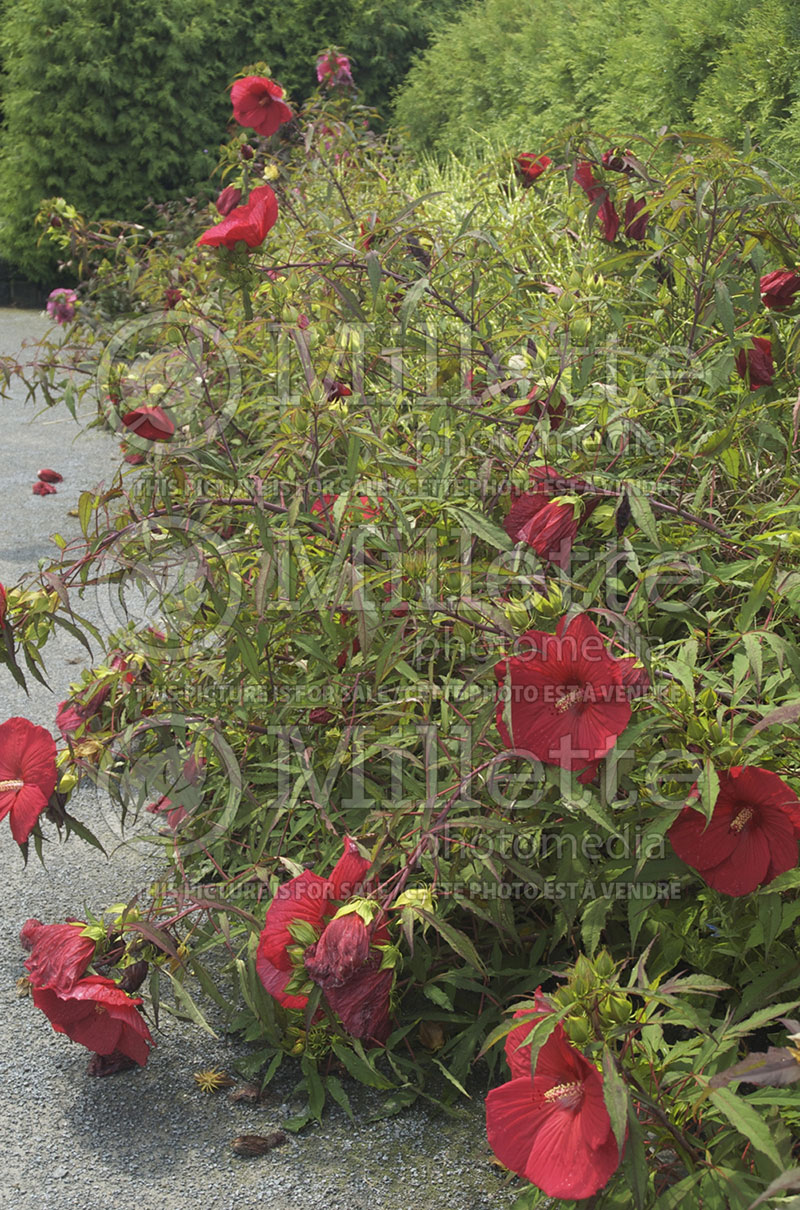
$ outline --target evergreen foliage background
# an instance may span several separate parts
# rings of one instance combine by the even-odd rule
[[[440,153],[459,152],[476,138],[530,148],[558,135],[565,125],[579,122],[608,133],[622,127],[650,136],[663,127],[690,127],[739,142],[748,123],[754,140],[791,170],[800,160],[800,7],[792,0],[617,0],[486,0],[438,35],[412,68],[397,101],[396,120],[409,131],[416,146]]]
[[[423,45],[437,20],[460,9],[459,0],[389,0],[388,4],[365,0],[289,0],[279,6],[262,2],[244,7],[229,0],[165,0],[156,5],[139,0],[6,0],[0,35],[0,59],[4,66],[0,147],[0,254],[37,281],[52,278],[56,266],[51,251],[35,246],[39,235],[32,222],[43,198],[60,195],[90,219],[154,219],[145,209],[149,197],[159,202],[200,188],[209,193],[208,176],[231,112],[227,88],[234,74],[246,64],[265,60],[296,103],[316,88],[315,57],[326,45],[337,43],[347,48],[358,74],[361,99],[388,112],[389,96],[405,76],[412,52]]]

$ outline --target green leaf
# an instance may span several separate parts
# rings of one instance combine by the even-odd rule
[[[626,1137],[629,1110],[627,1088],[616,1066],[613,1053],[606,1044],[603,1049],[602,1065],[603,1075],[603,1095],[620,1153]]]
[[[362,1084],[382,1090],[389,1090],[394,1088],[392,1081],[374,1069],[367,1060],[360,1043],[353,1042],[352,1047],[341,1041],[333,1040],[333,1050],[350,1074]]]
[[[633,519],[637,526],[652,543],[658,548],[660,547],[656,522],[649,500],[635,484],[626,483],[626,489]]]
[[[741,1096],[726,1087],[712,1090],[709,1095],[712,1102],[734,1128],[760,1152],[780,1169],[783,1167],[783,1160],[778,1151],[772,1138],[769,1127],[759,1112]]]
[[[415,905],[411,910],[434,927],[449,946],[474,968],[482,974],[485,973],[485,966],[478,954],[473,943],[467,936],[436,914],[427,911]]]
[[[355,1121],[349,1098],[339,1079],[334,1075],[328,1075],[325,1080],[326,1091],[330,1094],[331,1098],[343,1109],[351,1121]]]
[[[367,270],[373,297],[373,304],[376,299],[380,289],[382,274],[380,261],[377,255],[373,250],[366,253],[366,260]]]
[[[729,340],[733,341],[735,337],[735,316],[733,306],[727,286],[722,279],[717,279],[715,285],[716,305],[717,315]]]
[[[711,759],[706,757],[703,763],[703,769],[697,781],[702,807],[706,820],[710,819],[719,794],[720,784],[718,775]]]

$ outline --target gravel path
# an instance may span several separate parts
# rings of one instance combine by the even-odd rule
[[[480,1088],[457,1122],[425,1107],[386,1121],[369,1121],[379,1104],[368,1091],[354,1088],[355,1125],[337,1108],[281,1148],[257,1159],[238,1159],[229,1149],[234,1135],[274,1131],[288,1113],[299,1070],[291,1064],[275,1083],[274,1097],[261,1107],[233,1105],[221,1094],[210,1097],[197,1092],[191,1073],[214,1065],[233,1070],[237,1052],[227,1043],[165,1016],[155,1036],[157,1046],[146,1069],[99,1079],[86,1076],[87,1051],[52,1030],[44,1017],[15,990],[24,955],[18,941],[19,928],[30,915],[49,922],[126,899],[154,877],[152,858],[119,841],[99,793],[86,787],[69,807],[99,835],[111,854],[110,860],[74,838],[65,846],[51,842],[44,870],[33,855],[26,870],[4,822],[0,830],[4,874],[1,898],[4,928],[0,931],[0,1012],[6,1024],[0,1036],[0,1129],[4,1143],[0,1171],[0,1207],[10,1210],[103,1210],[131,1205],[140,1210],[234,1210],[263,1205],[284,1210],[505,1210],[522,1190],[492,1167],[485,1138]],[[81,492],[112,476],[119,446],[97,430],[82,434],[64,407],[41,411],[18,391],[0,404],[4,437],[0,469],[0,582],[11,584],[56,553],[50,534],[74,535],[78,522],[67,515]],[[0,721],[17,713],[54,730],[55,709],[87,658],[77,641],[58,635],[46,648],[50,691],[32,681],[29,699],[0,667]],[[48,324],[38,313],[0,310],[0,355],[18,353],[24,339],[41,336]],[[51,466],[65,476],[55,496],[35,497],[30,490],[39,467]],[[88,598],[77,609],[93,618]]]

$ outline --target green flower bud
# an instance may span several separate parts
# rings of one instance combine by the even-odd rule
[[[571,1042],[578,1046],[584,1045],[590,1041],[593,1037],[593,1031],[590,1022],[583,1016],[569,1016],[565,1018],[563,1023],[565,1031]]]

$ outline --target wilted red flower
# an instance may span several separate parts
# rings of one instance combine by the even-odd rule
[[[574,181],[584,190],[591,203],[599,202],[598,215],[603,227],[604,238],[610,242],[616,238],[620,223],[619,217],[611,200],[607,189],[596,180],[590,163],[586,161],[577,163],[574,174]]]
[[[567,401],[562,395],[555,396],[550,392],[545,393],[540,387],[535,386],[528,392],[527,403],[516,406],[513,410],[516,415],[525,416],[533,413],[532,419],[542,420],[546,415],[549,419],[551,432],[556,432],[560,426],[566,413]]]
[[[622,153],[617,149],[609,149],[602,154],[601,159],[603,167],[611,171],[628,173],[632,171],[632,165],[626,161],[626,157],[632,157],[634,153],[627,148]]]
[[[180,288],[174,287],[168,287],[165,291],[164,296],[164,300],[168,309],[174,309],[183,297],[183,292]]]
[[[317,725],[324,725],[329,723],[334,720],[336,716],[329,710],[324,707],[318,707],[310,710],[308,717],[309,723]]]
[[[63,481],[63,476],[58,472],[49,468],[45,468],[38,471],[37,478],[41,481],[46,483],[55,484],[59,483]]]
[[[249,127],[262,135],[268,136],[274,134],[281,124],[291,120],[293,116],[290,106],[283,100],[284,91],[280,85],[265,77],[249,76],[234,82],[231,92],[234,119],[243,126]]]
[[[338,399],[348,397],[352,395],[352,389],[344,382],[326,376],[322,381],[326,391],[326,397],[329,402]]]
[[[348,506],[342,519],[343,525],[349,522],[369,522],[382,516],[382,511],[383,498],[379,496],[374,504],[367,495],[360,495]],[[311,504],[310,512],[320,515],[332,522],[333,518],[333,507],[340,494],[324,493]]]
[[[101,976],[86,976],[60,995],[53,988],[32,986],[33,1003],[46,1014],[56,1032],[60,1032],[97,1054],[109,1055],[116,1051],[132,1059],[142,1067],[146,1064],[152,1039],[146,1023],[138,1009],[142,999],[130,997],[111,980]]]
[[[736,370],[740,377],[746,381],[749,375],[749,384],[752,390],[772,384],[774,376],[774,367],[771,342],[769,338],[753,337],[753,347],[740,350],[736,357]]]
[[[141,405],[122,416],[121,421],[123,425],[138,437],[148,441],[169,441],[175,433],[175,425],[162,408],[156,405]]]
[[[575,505],[570,502],[558,502],[556,498],[580,493],[589,485],[579,477],[566,478],[550,467],[536,467],[530,474],[535,484],[533,491],[518,493],[513,497],[510,510],[504,521],[504,528],[514,543],[524,542],[532,547],[540,557],[545,558],[564,568],[569,564],[572,546],[580,523],[587,518],[600,502],[599,497],[580,495],[581,502],[577,516]]]
[[[215,203],[218,213],[223,216],[227,216],[233,209],[239,205],[242,195],[242,190],[232,185],[227,185],[220,193],[217,198]]]
[[[46,807],[57,783],[56,744],[50,732],[22,717],[12,717],[0,726],[0,820],[10,815],[10,828],[15,841],[21,845],[27,840],[39,816]]]
[[[624,230],[626,237],[632,240],[639,241],[646,239],[648,220],[648,213],[641,213],[647,206],[646,198],[636,199],[629,197],[626,204],[624,215]]]
[[[49,988],[63,996],[84,974],[95,953],[96,945],[94,940],[81,935],[86,926],[85,922],[75,921],[58,924],[45,925],[37,919],[31,918],[24,924],[20,933],[21,944],[31,952],[25,963],[32,984],[38,988]]]
[[[800,275],[790,270],[782,269],[762,276],[760,280],[760,291],[763,304],[769,309],[778,310],[786,309],[794,303],[795,297],[800,290]]]
[[[549,166],[552,162],[549,156],[532,153],[520,153],[513,162],[523,185],[527,187],[532,184]]]
[[[37,480],[32,487],[32,493],[36,495],[43,496],[51,494],[56,494],[56,488],[50,484]]]
[[[336,664],[338,670],[340,671],[344,669],[351,655],[355,655],[359,653],[361,649],[359,638],[355,637],[352,642],[344,647],[337,657]]]
[[[330,1006],[338,1015],[345,1029],[353,1036],[384,1042],[389,1032],[389,999],[393,977],[392,969],[380,970],[381,954],[375,945],[389,941],[385,924],[379,924],[371,936],[362,918],[355,912],[332,919],[325,927],[318,941],[307,948],[304,955],[304,966],[314,982],[321,986]]]
[[[344,85],[353,85],[351,66],[348,56],[330,50],[321,53],[317,58],[316,65],[317,79],[319,83],[325,83],[329,87]]]
[[[56,288],[49,294],[46,304],[46,311],[58,324],[63,325],[71,321],[75,316],[78,297],[74,289]]]
[[[152,814],[164,814],[169,828],[176,831],[180,825],[198,805],[201,795],[197,792],[204,779],[204,771],[208,763],[206,758],[199,757],[193,752],[183,763],[181,771],[170,788],[170,796],[164,795],[146,807],[147,811]]]
[[[356,842],[348,837],[345,841],[344,852],[327,879],[307,870],[279,887],[267,911],[258,947],[256,962],[257,971],[266,990],[287,1008],[306,1008],[308,993],[287,989],[297,968],[305,973],[299,958],[294,962],[290,952],[297,944],[289,928],[300,920],[320,932],[337,911],[337,904],[363,891],[367,872],[371,863],[360,854]]]
[[[569,1041],[560,1022],[539,1051],[533,1078],[530,1073],[530,1048],[521,1042],[543,1013],[515,1013],[526,1020],[507,1037],[506,1052],[512,1074],[511,1081],[491,1091],[486,1098],[487,1136],[493,1152],[503,1165],[531,1182],[552,1198],[579,1199],[591,1196],[605,1185],[621,1163],[619,1150],[604,1099],[602,1075]]]
[[[224,246],[232,250],[241,241],[251,248],[259,246],[277,220],[278,214],[278,203],[272,188],[266,184],[252,190],[246,203],[235,208],[219,223],[205,231],[197,242],[202,245],[211,246]]]
[[[56,725],[63,736],[67,737],[77,731],[85,722],[86,718],[79,706],[67,699],[61,702],[58,707],[56,717]]]
[[[800,800],[791,788],[774,772],[762,768],[737,766],[719,774],[719,794],[708,824],[700,812],[689,806],[685,807],[667,833],[677,856],[700,873],[709,886],[729,896],[743,896],[798,865],[798,839],[800,835]],[[697,797],[697,785],[689,796]]]
[[[623,681],[622,663],[608,652],[603,637],[587,614],[579,614],[568,623],[562,616],[554,635],[535,630],[528,631],[517,640],[524,653],[501,661],[494,667],[498,683],[497,726],[506,747],[529,753],[538,760],[575,771],[605,757],[630,721],[631,707]],[[510,732],[504,718],[506,700],[510,701]]]

